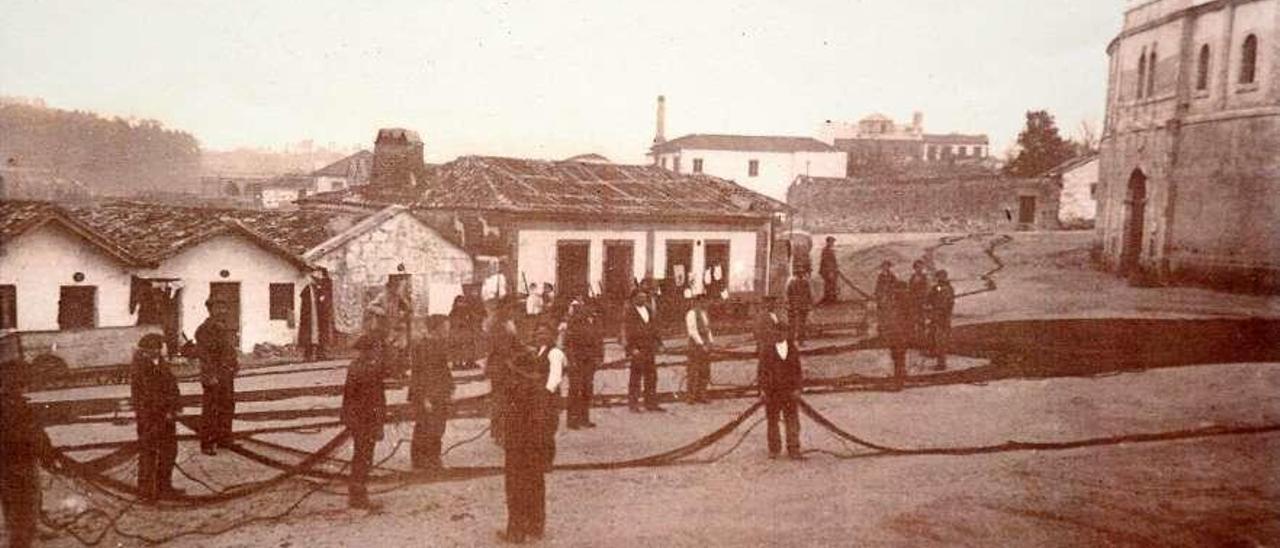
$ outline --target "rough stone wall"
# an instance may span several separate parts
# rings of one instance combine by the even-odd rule
[[[797,209],[800,223],[809,230],[828,232],[960,232],[1026,229],[1057,229],[1058,225],[1059,187],[1048,179],[1019,179],[996,177],[893,182],[870,182],[846,179],[800,179],[791,189],[787,202]],[[1035,221],[1029,225],[1019,225],[1018,217],[1021,196],[1035,197]]]
[[[415,316],[423,317],[429,314],[448,314],[454,296],[462,293],[462,284],[472,282],[472,261],[470,256],[445,240],[436,232],[406,213],[399,215],[353,239],[340,248],[320,258],[317,262],[329,270],[334,281],[335,324],[338,331],[350,334],[360,331],[364,307],[382,291],[390,275],[403,273],[410,275]]]

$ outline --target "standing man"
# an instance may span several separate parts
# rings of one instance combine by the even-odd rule
[[[200,361],[200,374],[202,391],[201,451],[207,455],[216,455],[215,446],[229,444],[235,408],[234,379],[239,367],[236,328],[227,324],[230,310],[227,302],[211,298],[205,302],[210,316],[199,327],[195,334],[196,344]]]
[[[332,332],[333,311],[332,298],[332,283],[324,270],[315,270],[310,273],[310,282],[301,293],[301,308],[299,317],[298,342],[307,361],[321,360],[326,359]]]
[[[767,419],[767,442],[770,459],[777,459],[782,448],[782,442],[779,430],[779,420],[785,423],[787,455],[792,459],[799,460],[804,458],[800,450],[797,402],[802,384],[802,373],[797,346],[787,330],[765,324],[772,333],[766,333],[764,342],[760,347],[757,377],[763,399],[765,403]]]
[[[493,313],[486,321],[484,329],[487,336],[488,350],[485,366],[485,374],[490,382],[490,437],[501,447],[507,429],[504,423],[507,410],[506,385],[519,343],[514,317],[519,314],[518,308],[519,304],[515,298],[509,298],[494,308]]]
[[[643,291],[637,291],[632,294],[630,306],[624,310],[622,335],[624,348],[630,363],[630,372],[628,388],[628,399],[629,409],[633,412],[641,412],[639,401],[642,390],[645,410],[662,412],[664,409],[657,404],[657,374],[655,356],[662,343],[653,311],[647,305],[650,297]]]
[[[797,270],[787,285],[787,298],[788,320],[792,329],[792,337],[797,344],[803,344],[807,336],[807,319],[813,303],[812,294],[807,270]]]
[[[935,275],[936,281],[927,296],[926,303],[928,314],[928,339],[931,353],[937,360],[934,370],[945,370],[947,365],[947,345],[949,341],[955,297],[954,289],[950,283],[947,270],[938,270]]]
[[[875,282],[874,295],[876,305],[878,330],[882,335],[888,309],[888,301],[890,294],[900,281],[892,271],[892,263],[886,260],[881,263],[880,270]]]
[[[907,309],[910,325],[909,333],[913,344],[920,344],[924,341],[926,333],[926,299],[930,289],[929,277],[925,269],[925,263],[921,260],[915,260],[912,265],[913,271],[907,283]]]
[[[688,338],[688,363],[687,370],[688,404],[709,403],[706,392],[710,379],[710,346],[713,342],[706,306],[708,297],[705,293],[693,296],[693,305],[685,315],[685,325]]]
[[[825,247],[821,250],[819,273],[823,281],[823,297],[819,304],[834,304],[838,302],[839,294],[839,279],[840,273],[834,247],[836,239],[832,236],[827,236],[825,240]]]
[[[380,507],[368,499],[366,481],[373,462],[373,455],[376,444],[383,436],[383,426],[386,416],[386,403],[383,381],[386,375],[384,348],[386,334],[376,330],[363,333],[353,344],[359,355],[349,364],[342,394],[341,421],[351,434],[353,442],[353,452],[348,493],[348,507],[358,509],[376,510]]]
[[[25,386],[23,363],[18,358],[17,337],[1,339],[0,343],[14,345],[0,350],[6,356],[12,355],[14,359],[0,360],[0,508],[3,512],[10,547],[27,548],[34,542],[41,505],[40,477],[38,465],[42,433],[30,406],[23,394]]]
[[[162,358],[163,336],[156,334],[148,334],[141,338],[135,351],[130,372],[131,377],[130,394],[135,416],[139,452],[138,459],[138,488],[143,500],[152,501],[162,497],[170,497],[181,492],[172,487],[171,478],[177,455],[176,419],[181,410],[180,395],[177,382],[168,362]]]
[[[502,541],[516,543],[541,538],[545,532],[545,473],[549,470],[554,457],[554,425],[549,419],[556,408],[553,402],[558,393],[559,375],[554,371],[556,358],[552,358],[553,353],[559,352],[551,344],[554,339],[554,330],[544,324],[538,326],[534,339],[535,347],[524,348],[510,369],[504,404],[507,416],[504,449],[504,472],[508,520],[506,529],[497,534]]]
[[[525,309],[526,316],[532,318],[542,314],[545,304],[544,298],[540,291],[538,284],[530,283],[528,290],[528,294],[526,298]]]
[[[411,445],[411,462],[414,469],[435,471],[442,468],[441,456],[442,440],[450,413],[454,388],[453,380],[448,365],[449,323],[439,316],[431,316],[427,321],[427,334],[413,346],[411,372],[408,399],[415,415],[415,423]]]
[[[594,375],[603,360],[604,349],[603,334],[603,323],[599,315],[597,297],[590,297],[585,304],[577,299],[570,305],[569,315],[565,323],[565,348],[569,361],[569,392],[567,406],[567,425],[569,429],[592,428],[596,426],[590,419],[590,410],[594,386]]]
[[[904,383],[907,375],[907,352],[912,339],[913,317],[910,310],[912,305],[907,285],[900,281],[895,281],[887,288],[881,315],[879,334],[889,351],[893,369],[893,383],[895,388],[900,389]]]

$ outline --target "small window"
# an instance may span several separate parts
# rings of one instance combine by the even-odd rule
[[[1200,48],[1198,60],[1197,77],[1196,90],[1207,90],[1208,86],[1210,63],[1210,47],[1207,43]]]
[[[269,320],[291,320],[293,316],[294,302],[294,284],[290,283],[272,283],[269,287],[270,294],[269,299]]]
[[[17,319],[16,286],[7,284],[5,285],[0,285],[0,329],[17,329]]]
[[[1147,57],[1145,48],[1140,52],[1138,67],[1138,73],[1136,91],[1136,98],[1141,99],[1144,95],[1144,91],[1146,79],[1147,67]]]
[[[662,169],[667,169],[668,165],[667,158],[665,156],[660,158],[660,165]]]
[[[748,176],[755,177],[759,175],[759,162],[755,159],[751,159],[748,163]]]
[[[681,172],[681,160],[679,156],[675,156],[673,160],[673,171],[677,173]]]
[[[961,157],[967,157],[968,155],[968,148],[964,146],[960,146],[958,155]]]
[[[1256,77],[1257,55],[1257,39],[1255,35],[1251,34],[1245,38],[1242,46],[1242,50],[1240,70],[1238,82],[1242,84],[1254,83]]]
[[[698,174],[703,172],[703,160],[700,158],[693,159],[692,173]]]

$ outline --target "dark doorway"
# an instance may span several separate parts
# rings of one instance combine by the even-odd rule
[[[608,241],[604,243],[603,288],[604,296],[611,301],[620,301],[627,298],[635,282],[633,270],[634,262],[634,244],[630,241]]]
[[[1035,223],[1036,203],[1036,198],[1033,196],[1019,196],[1019,201],[1018,224],[1030,225]]]
[[[1134,170],[1129,179],[1126,203],[1127,207],[1127,214],[1125,223],[1120,267],[1122,272],[1132,272],[1138,265],[1142,249],[1145,218],[1146,176],[1141,170]]]
[[[729,268],[730,246],[729,241],[707,241],[705,249],[705,267],[710,276],[704,277],[705,290],[707,294],[718,297],[724,289],[729,286]]]
[[[692,264],[693,248],[693,243],[689,241],[675,240],[667,240],[666,245],[666,261],[665,278],[669,283],[681,286],[687,282]]]
[[[61,286],[60,291],[58,321],[60,330],[96,328],[96,286]]]
[[[227,303],[226,310],[226,315],[222,320],[224,326],[234,326],[236,334],[236,344],[238,348],[241,331],[241,313],[240,282],[210,282],[210,299]]]
[[[558,241],[556,251],[556,286],[560,294],[569,298],[586,295],[589,282],[589,241]]]

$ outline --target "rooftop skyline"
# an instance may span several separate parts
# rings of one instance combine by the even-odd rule
[[[667,138],[693,133],[814,136],[823,120],[853,121],[877,111],[904,123],[919,109],[929,133],[987,133],[997,155],[1015,139],[1027,110],[1049,109],[1066,135],[1074,134],[1083,120],[1100,127],[1106,84],[1106,44],[1119,30],[1124,4],[1115,0],[806,2],[799,4],[708,2],[689,5],[665,0],[633,6],[570,1],[529,3],[385,2],[355,10],[347,3],[319,1],[301,10],[278,3],[49,2],[11,1],[0,24],[0,53],[6,60],[0,95],[40,97],[53,107],[153,119],[194,134],[205,148],[278,147],[303,140],[370,147],[378,127],[411,127],[424,137],[428,162],[443,162],[465,153],[556,159],[593,151],[619,162],[641,162],[653,136],[655,97],[667,96]]]

